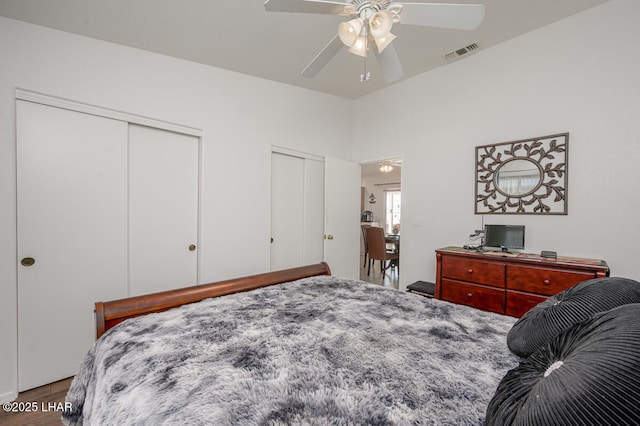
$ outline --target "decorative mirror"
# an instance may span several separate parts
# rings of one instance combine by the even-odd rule
[[[567,214],[567,181],[569,132],[553,135],[476,147],[476,189],[475,214]]]

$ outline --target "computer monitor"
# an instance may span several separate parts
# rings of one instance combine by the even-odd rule
[[[485,225],[484,230],[484,236],[485,240],[484,245],[488,247],[495,247],[500,248],[504,251],[511,249],[524,249],[525,226],[521,225]]]

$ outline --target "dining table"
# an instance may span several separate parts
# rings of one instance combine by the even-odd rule
[[[393,252],[399,254],[400,250],[400,234],[385,234],[385,241],[387,245],[387,246],[392,245],[393,247]],[[398,272],[399,270],[399,261],[397,260],[391,260],[391,266],[394,267],[398,267]]]
[[[394,249],[394,252],[399,253],[400,249],[400,234],[385,234],[385,242],[389,245],[393,245]]]

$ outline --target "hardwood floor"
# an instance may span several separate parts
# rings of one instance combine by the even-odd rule
[[[364,261],[364,256],[361,255],[360,260],[360,278],[361,280],[391,288],[398,289],[399,285],[398,273],[397,269],[387,269],[386,273],[386,277],[383,278],[382,273],[380,270],[380,261],[375,261],[371,268],[370,276],[367,275],[367,266],[363,267]]]
[[[0,413],[0,425],[7,426],[25,426],[29,425],[40,426],[57,426],[62,425],[61,416],[61,409],[64,405],[64,401],[73,377],[66,379],[20,393],[14,404],[15,408],[25,409],[25,404],[33,411],[10,412],[6,412],[4,408]]]

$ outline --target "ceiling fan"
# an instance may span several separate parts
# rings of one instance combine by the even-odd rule
[[[350,2],[315,0],[266,0],[264,6],[266,11],[273,12],[313,13],[342,16],[348,19],[339,24],[338,32],[307,66],[302,72],[302,76],[310,78],[315,77],[318,73],[344,46],[348,47],[348,52],[364,58],[365,71],[360,77],[360,81],[369,81],[370,75],[366,70],[366,59],[368,51],[372,50],[375,54],[385,81],[391,83],[400,79],[404,72],[392,42],[397,37],[391,33],[392,24],[400,24],[466,30],[475,30],[484,19],[484,5],[474,4],[429,3],[419,0],[414,0],[409,2],[381,0],[354,0]]]
[[[402,160],[398,159],[394,160],[387,160],[380,163],[378,163],[378,169],[379,171],[384,173],[388,173],[392,171],[397,167],[401,167],[402,165]]]

